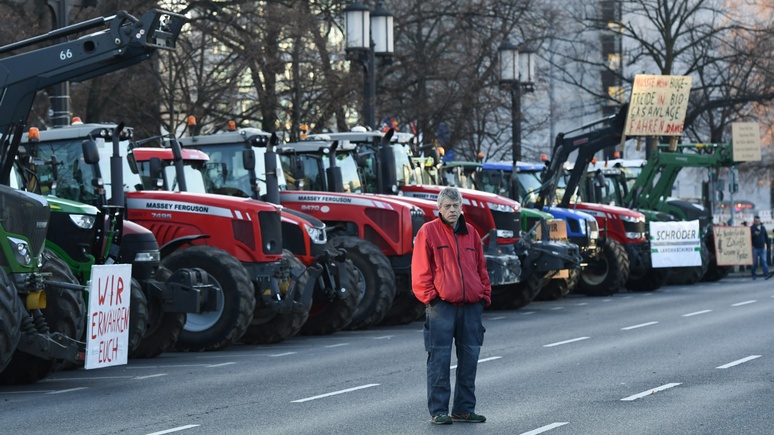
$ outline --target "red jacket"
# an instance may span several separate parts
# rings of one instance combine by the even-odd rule
[[[491,287],[480,237],[473,227],[466,223],[462,214],[458,222],[459,230],[455,233],[451,226],[444,221],[440,217],[423,225],[415,238],[412,260],[412,289],[417,299],[426,305],[438,296],[442,300],[453,304],[485,302],[485,307],[491,304]]]

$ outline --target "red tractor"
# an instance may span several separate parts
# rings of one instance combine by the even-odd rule
[[[327,243],[324,223],[304,213],[289,209],[282,208],[282,227],[284,247],[306,266],[315,271],[309,278],[314,285],[313,298],[309,316],[299,332],[311,335],[329,334],[341,330],[351,322],[357,305],[356,274],[352,261],[346,258],[346,253],[338,250]],[[251,189],[254,198],[259,201],[255,152],[252,147],[241,146],[231,152],[223,146],[214,151],[215,155],[228,162],[238,161],[237,169],[231,169],[222,161],[213,161],[205,153],[195,150],[182,150],[178,139],[166,136],[163,140],[165,148],[136,148],[132,150],[132,155],[142,175],[162,182],[166,179],[174,180],[173,189],[195,193],[210,193],[244,198]],[[211,143],[221,135],[196,136],[197,143]],[[162,164],[164,175],[157,168],[153,174],[148,171],[155,166],[150,163],[155,159]],[[268,143],[270,136],[267,132],[254,138],[259,142]],[[243,185],[245,191],[232,187]],[[232,181],[239,179],[246,184]],[[278,197],[272,202],[279,203]],[[277,197],[277,187],[274,196]]]

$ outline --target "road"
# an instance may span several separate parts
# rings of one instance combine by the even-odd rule
[[[100,434],[415,434],[434,433],[529,434],[774,434],[774,377],[772,373],[774,282],[734,277],[715,283],[666,287],[651,293],[623,293],[601,299],[574,295],[558,301],[533,303],[519,311],[485,311],[486,334],[478,369],[478,412],[488,416],[485,424],[430,425],[426,407],[425,358],[420,323],[335,334],[322,337],[296,337],[273,346],[237,346],[213,353],[169,353],[151,360],[130,360],[129,365],[96,370],[62,372],[31,386],[0,388],[0,433],[19,434],[57,433]]]

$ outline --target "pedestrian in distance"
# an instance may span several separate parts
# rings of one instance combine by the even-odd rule
[[[482,423],[486,421],[485,416],[475,413],[476,400],[475,383],[478,360],[485,332],[482,314],[485,307],[491,305],[491,287],[486,265],[481,238],[473,227],[467,223],[461,211],[462,197],[458,189],[453,187],[446,187],[439,193],[437,201],[439,212],[438,218],[423,225],[416,236],[412,260],[412,288],[417,299],[426,305],[426,318],[424,326],[424,343],[427,354],[427,395],[428,407],[432,424],[451,424],[455,422],[467,422]],[[457,361],[453,406],[449,415],[449,404],[451,396],[450,372],[452,342],[455,346]]]
[[[756,215],[750,228],[752,242],[753,254],[752,278],[756,280],[756,271],[759,265],[761,267],[764,279],[768,279],[771,278],[767,263],[768,257],[767,252],[767,248],[770,248],[771,242],[766,229],[761,222],[760,217]]]

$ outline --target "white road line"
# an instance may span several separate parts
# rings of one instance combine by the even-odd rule
[[[695,312],[689,313],[682,315],[684,317],[689,317],[697,315],[699,315],[711,312],[713,311],[711,310],[707,309],[709,310],[703,310]]]
[[[393,335],[389,335],[385,336],[373,337],[373,339],[377,340],[386,339],[390,339],[396,336]]]
[[[506,318],[506,316],[500,316],[496,317],[489,318],[486,320],[501,320]]]
[[[145,379],[159,377],[168,375],[166,374],[155,374],[153,375],[140,376],[133,378],[136,380],[140,380]]]
[[[642,324],[634,325],[627,327],[621,328],[621,330],[630,330],[644,327],[653,325],[658,323],[660,322],[654,321],[651,322],[643,323]]]
[[[168,365],[162,366],[158,365],[140,366],[127,366],[124,368],[128,370],[135,369],[147,369],[170,368],[179,368],[202,367],[206,367],[208,364],[178,364],[176,365]]]
[[[661,391],[681,385],[681,383],[669,383],[637,394],[621,399],[621,401],[631,401],[653,394],[657,392]]]
[[[608,299],[610,298],[601,300],[601,302],[610,302],[614,299]]]
[[[184,430],[200,426],[201,425],[197,425],[191,424],[193,425],[187,425],[174,428],[147,434],[148,435],[161,435],[170,433]]]
[[[551,424],[520,434],[521,435],[535,435],[560,427],[570,423],[567,422],[556,422]]]
[[[76,388],[67,389],[63,390],[59,390],[46,393],[47,394],[49,395],[66,393],[80,390],[87,389],[87,387],[78,387]]]
[[[490,357],[478,360],[478,364],[485,362],[486,362],[495,360],[503,358],[500,356],[496,356],[494,357]],[[453,365],[449,367],[451,368],[449,369],[453,369],[457,368],[457,365]]]
[[[579,303],[573,304],[576,306],[584,306],[589,304],[586,302],[581,302],[583,303]]]
[[[350,344],[348,343],[338,343],[340,344],[328,345],[323,347],[329,348],[333,348],[337,347],[346,346]]]
[[[60,377],[53,377],[44,379],[40,381],[41,383],[46,382],[72,381],[91,380],[119,379],[129,379],[134,377],[132,376],[97,376],[93,377],[72,378]]]
[[[347,389],[342,390],[315,396],[297,400],[291,401],[291,403],[300,403],[318,399],[332,396],[346,393],[359,390],[376,386],[381,384],[369,384]]]
[[[221,363],[208,365],[205,367],[212,368],[226,366],[236,364],[236,362],[224,362],[226,363]]]
[[[580,337],[572,339],[544,345],[543,347],[552,347],[561,345],[575,342],[585,340],[591,338],[589,337]]]
[[[757,302],[757,300],[749,300],[747,301],[741,302],[730,305],[734,307],[750,304]]]
[[[553,307],[549,309],[551,310],[561,310],[565,308],[561,306],[557,306],[559,307]]]
[[[4,395],[17,394],[50,394],[56,392],[56,390],[30,390],[26,391],[0,391],[0,396]]]
[[[745,358],[728,363],[727,364],[716,367],[718,369],[724,369],[732,367],[761,357],[761,355],[752,355]]]
[[[284,352],[286,353],[274,354],[268,356],[270,357],[279,357],[291,355],[298,353],[296,352]]]
[[[535,313],[535,311],[526,311],[519,314],[526,315],[530,315]]]

